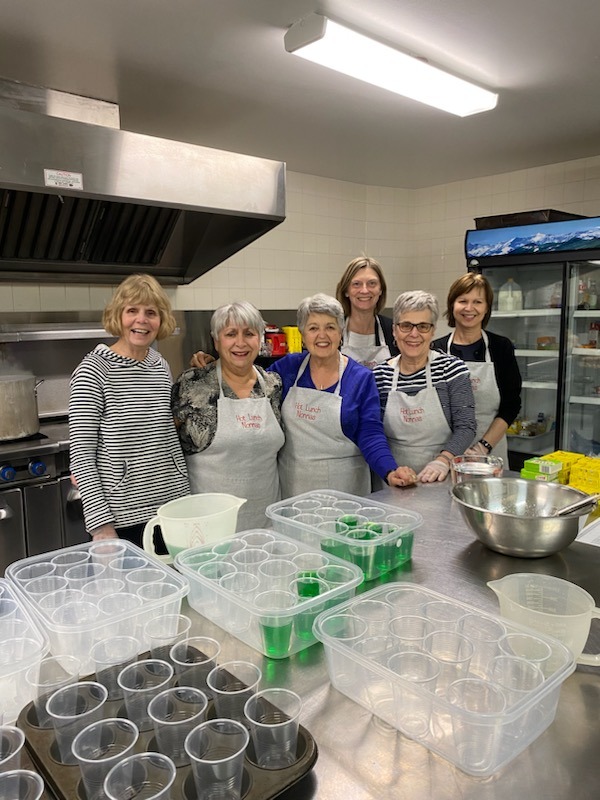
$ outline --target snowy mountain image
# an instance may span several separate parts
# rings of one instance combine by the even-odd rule
[[[600,248],[600,218],[582,220],[574,220],[538,225],[518,226],[500,229],[467,231],[466,244],[466,258],[478,258],[492,256],[586,250]]]

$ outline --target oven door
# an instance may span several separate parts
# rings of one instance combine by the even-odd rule
[[[62,519],[59,484],[57,480],[50,480],[32,485],[23,487],[27,555],[31,556],[56,550],[62,548]]]
[[[26,557],[26,543],[23,504],[23,494],[20,488],[0,490],[0,573],[3,574],[8,566],[15,561]]]
[[[64,546],[70,546],[82,543],[90,543],[90,538],[85,529],[82,505],[78,489],[71,482],[70,477],[63,477],[58,480],[60,488],[64,540],[63,541]]]

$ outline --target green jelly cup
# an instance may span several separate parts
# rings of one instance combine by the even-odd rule
[[[346,524],[337,520],[328,519],[317,526],[318,531],[323,537],[320,543],[320,549],[324,552],[345,560],[349,559],[347,544],[340,537],[346,535],[350,529]]]
[[[312,631],[315,618],[327,607],[327,600],[325,596],[329,591],[329,585],[323,580],[316,577],[303,576],[296,579],[290,586],[290,590],[298,594],[300,600],[297,611],[294,617],[294,629],[297,637],[302,641],[315,640]],[[316,600],[320,595],[324,596],[322,601]]]
[[[293,628],[293,609],[298,603],[299,597],[290,591],[278,590],[268,590],[257,595],[254,600],[254,606],[259,612],[259,627],[261,632],[265,654],[269,657],[276,658],[286,658],[289,652]]]
[[[348,551],[348,559],[362,570],[366,581],[370,580],[379,575],[379,571],[376,568],[376,559],[377,545],[374,543],[380,538],[377,534],[364,528],[357,528],[349,531],[345,538],[347,543]]]
[[[317,570],[329,563],[329,559],[320,553],[314,552],[305,552],[294,556],[292,560],[296,568],[298,578],[305,577],[317,578]]]
[[[368,518],[360,514],[345,514],[338,517],[337,521],[347,525],[349,529],[363,528],[368,521]]]

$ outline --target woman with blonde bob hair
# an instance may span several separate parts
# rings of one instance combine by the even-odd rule
[[[103,315],[105,330],[118,339],[110,346],[100,344],[82,360],[71,378],[69,412],[71,470],[81,493],[86,529],[93,539],[121,537],[140,545],[145,523],[154,516],[158,507],[189,492],[185,463],[170,409],[172,377],[167,362],[152,346],[157,339],[164,339],[175,330],[175,322],[168,297],[154,277],[137,273],[128,277],[122,282],[107,305]]]
[[[386,303],[387,286],[381,265],[374,259],[367,256],[360,256],[349,262],[336,288],[336,298],[341,304],[346,318],[343,331],[342,353],[373,370],[375,365],[399,354],[394,338],[392,320],[380,314]]]

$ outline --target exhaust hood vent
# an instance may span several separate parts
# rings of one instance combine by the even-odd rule
[[[24,281],[115,283],[134,271],[146,271],[165,283],[182,284],[191,282],[285,220],[285,164],[106,127],[56,118],[0,106],[0,280]]]

